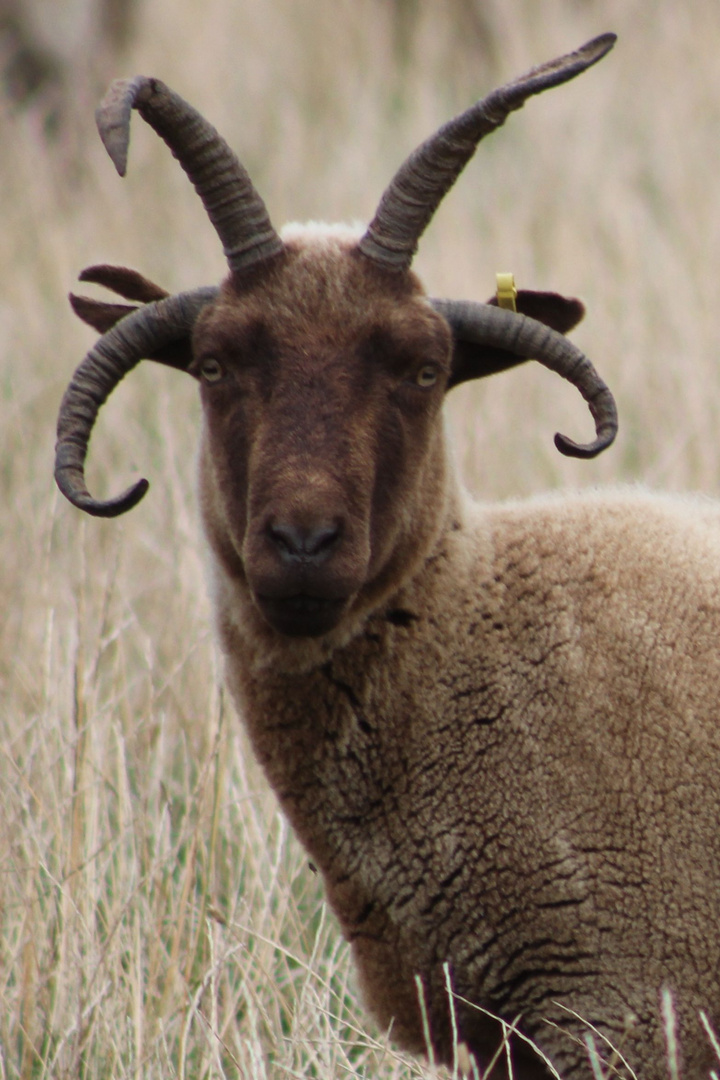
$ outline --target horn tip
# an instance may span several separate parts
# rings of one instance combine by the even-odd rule
[[[96,125],[102,141],[120,177],[126,176],[128,151],[130,132],[130,116],[137,90],[134,81],[117,80],[110,88],[104,99],[95,111]]]
[[[96,516],[109,517],[116,517],[133,509],[144,497],[150,486],[147,479],[142,478],[120,496],[102,503],[95,504],[101,509],[87,510]]]
[[[558,451],[565,456],[583,459],[591,459],[597,456],[612,444],[617,432],[617,427],[613,426],[611,430],[601,434],[590,444],[580,444],[560,433],[556,433],[554,437],[554,443]]]
[[[603,58],[613,48],[617,41],[617,34],[613,32],[606,32],[590,40],[580,51],[586,55],[591,62],[597,61]]]
[[[100,128],[100,121],[98,121],[100,135],[107,152],[111,159],[119,176],[125,178],[127,171],[127,162],[129,135],[128,131],[114,126],[110,127],[106,126]]]
[[[94,499],[84,487],[75,487],[66,475],[64,467],[60,464],[55,471],[55,480],[62,494],[77,508],[95,517],[112,518],[122,515],[135,507],[145,495],[149,488],[149,482],[143,478],[138,481],[118,497],[103,501]]]

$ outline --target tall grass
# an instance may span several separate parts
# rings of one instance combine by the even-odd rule
[[[157,138],[135,119],[128,180],[117,179],[92,129],[94,99],[106,77],[139,71],[160,75],[201,109],[239,150],[279,225],[286,218],[367,219],[395,165],[434,126],[498,82],[609,28],[621,34],[616,52],[577,82],[530,104],[487,144],[444,204],[423,243],[417,265],[433,294],[487,298],[497,269],[513,269],[521,286],[554,288],[586,298],[589,316],[575,336],[616,391],[623,425],[617,447],[592,464],[560,460],[551,444],[554,429],[587,437],[588,417],[576,396],[543,371],[521,370],[456,392],[448,410],[459,461],[469,486],[490,498],[607,481],[639,481],[666,489],[720,490],[717,282],[720,277],[720,76],[720,10],[713,0],[630,2],[626,0],[454,0],[446,5],[376,0],[265,1],[147,0],[122,73],[79,58],[75,89],[59,137],[47,139],[39,112],[0,105],[3,285],[0,295],[0,596],[0,1077],[411,1077],[421,1070],[398,1055],[362,1012],[346,953],[313,872],[279,816],[223,694],[211,632],[192,487],[198,412],[192,384],[171,371],[139,369],[105,408],[91,451],[90,484],[100,494],[114,492],[141,470],[154,482],[147,500],[125,520],[85,521],[56,495],[51,479],[54,418],[62,387],[91,338],[71,317],[64,298],[79,269],[97,260],[133,264],[172,290],[215,281],[224,273],[219,245],[188,183]]]

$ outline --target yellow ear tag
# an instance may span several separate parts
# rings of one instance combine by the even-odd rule
[[[498,272],[496,275],[497,301],[499,307],[516,312],[517,308],[516,304],[517,292],[515,285],[513,273],[502,273]]]

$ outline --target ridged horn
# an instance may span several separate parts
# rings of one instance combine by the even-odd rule
[[[217,130],[190,105],[158,79],[139,76],[132,79],[114,81],[97,111],[96,118],[101,138],[119,174],[124,177],[126,171],[131,111],[136,108],[143,118],[165,141],[194,185],[221,241],[231,272],[243,271],[280,253],[283,249],[283,243],[273,227],[264,203],[256,191],[245,169]]]
[[[584,458],[592,458],[608,447],[614,441],[618,426],[616,405],[611,392],[586,355],[564,336],[532,318],[501,308],[475,302],[431,299],[431,306],[447,320],[456,338],[482,345],[502,348],[522,357],[535,360],[560,375],[577,388],[587,403],[595,423],[596,439],[588,444],[579,444],[558,432],[555,436],[555,445],[563,455]]]
[[[533,69],[522,77],[498,89],[443,126],[410,155],[398,171],[383,195],[373,220],[359,243],[359,250],[372,261],[390,270],[403,271],[410,266],[420,238],[440,203],[474,153],[480,140],[503,124],[508,115],[521,107],[528,98],[574,78],[605,56],[615,43],[616,35],[608,33],[595,38],[576,51]]]
[[[149,486],[145,478],[139,481],[120,496],[106,501],[98,501],[89,494],[85,483],[84,466],[90,435],[100,409],[111,392],[128,372],[142,359],[162,347],[190,333],[200,311],[217,296],[217,288],[210,287],[179,294],[150,304],[130,314],[100,338],[77,368],[62,400],[58,419],[55,464],[55,479],[62,493],[77,507],[94,516],[115,517],[129,510],[143,497]]]

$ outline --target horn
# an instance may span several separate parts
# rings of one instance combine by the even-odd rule
[[[595,38],[576,51],[533,69],[524,76],[498,89],[443,126],[417,149],[401,166],[382,197],[373,220],[358,245],[358,249],[373,262],[393,272],[409,269],[420,238],[440,203],[474,153],[479,141],[502,124],[511,112],[520,108],[529,97],[570,80],[600,60],[614,46],[616,35],[608,33]]]
[[[96,118],[100,136],[119,174],[124,177],[126,171],[131,112],[134,107],[152,128],[163,138],[193,183],[221,241],[231,272],[239,272],[273,257],[284,250],[284,245],[272,225],[265,206],[246,171],[220,134],[191,106],[158,79],[138,76],[131,80],[115,80],[97,111]]]
[[[579,444],[558,432],[555,436],[555,445],[560,452],[567,456],[590,458],[596,456],[613,442],[618,428],[617,411],[613,396],[585,354],[561,334],[530,317],[494,306],[475,302],[431,299],[431,306],[448,321],[455,337],[481,345],[501,348],[521,357],[536,360],[574,385],[586,401],[595,422],[596,439],[590,444]]]
[[[151,303],[127,316],[98,340],[76,370],[62,400],[58,420],[55,465],[55,479],[62,493],[76,506],[94,516],[113,517],[128,511],[140,501],[149,487],[147,480],[142,479],[120,496],[106,501],[95,500],[88,492],[84,476],[84,466],[90,435],[100,408],[121,379],[143,358],[189,334],[200,311],[217,296],[217,288],[209,287],[194,290]]]

